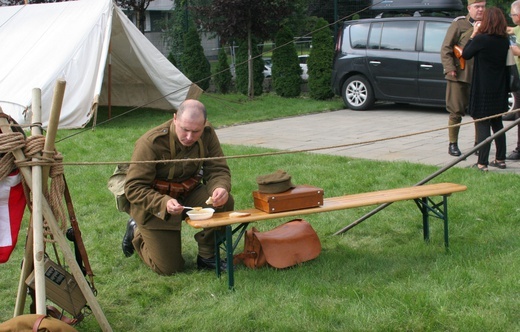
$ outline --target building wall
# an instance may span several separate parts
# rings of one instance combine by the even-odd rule
[[[159,22],[171,15],[171,12],[174,8],[174,0],[153,0],[150,4],[146,11],[145,34],[147,38],[163,55],[168,56],[170,49],[168,43],[164,40],[160,25],[155,23],[154,21]],[[204,53],[209,60],[217,59],[218,53],[218,39],[216,38],[210,39],[205,33],[201,37],[201,44],[204,49]],[[126,13],[135,25],[135,17],[132,12],[125,11]]]

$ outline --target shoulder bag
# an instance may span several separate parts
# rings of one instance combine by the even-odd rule
[[[246,266],[253,269],[268,266],[280,269],[290,267],[317,258],[321,251],[321,243],[315,231],[309,223],[301,219],[295,219],[266,232],[260,232],[255,228],[248,230],[245,235],[244,250],[241,254],[235,255],[234,260],[234,264],[242,263]]]

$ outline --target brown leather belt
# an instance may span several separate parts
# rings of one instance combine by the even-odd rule
[[[186,197],[200,184],[201,176],[197,175],[182,182],[173,182],[161,180],[154,180],[152,188],[156,190],[160,193],[164,195],[168,195],[173,198],[177,199],[180,195]]]

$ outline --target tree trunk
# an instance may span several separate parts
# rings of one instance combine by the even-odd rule
[[[254,97],[254,82],[253,69],[252,48],[251,26],[249,25],[252,23],[248,23],[248,76],[248,96],[251,101]]]

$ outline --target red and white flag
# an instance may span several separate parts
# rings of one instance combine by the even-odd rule
[[[16,245],[26,203],[26,199],[23,191],[23,187],[21,181],[21,175],[17,169],[4,179],[0,181],[0,263],[5,263],[9,258]]]

